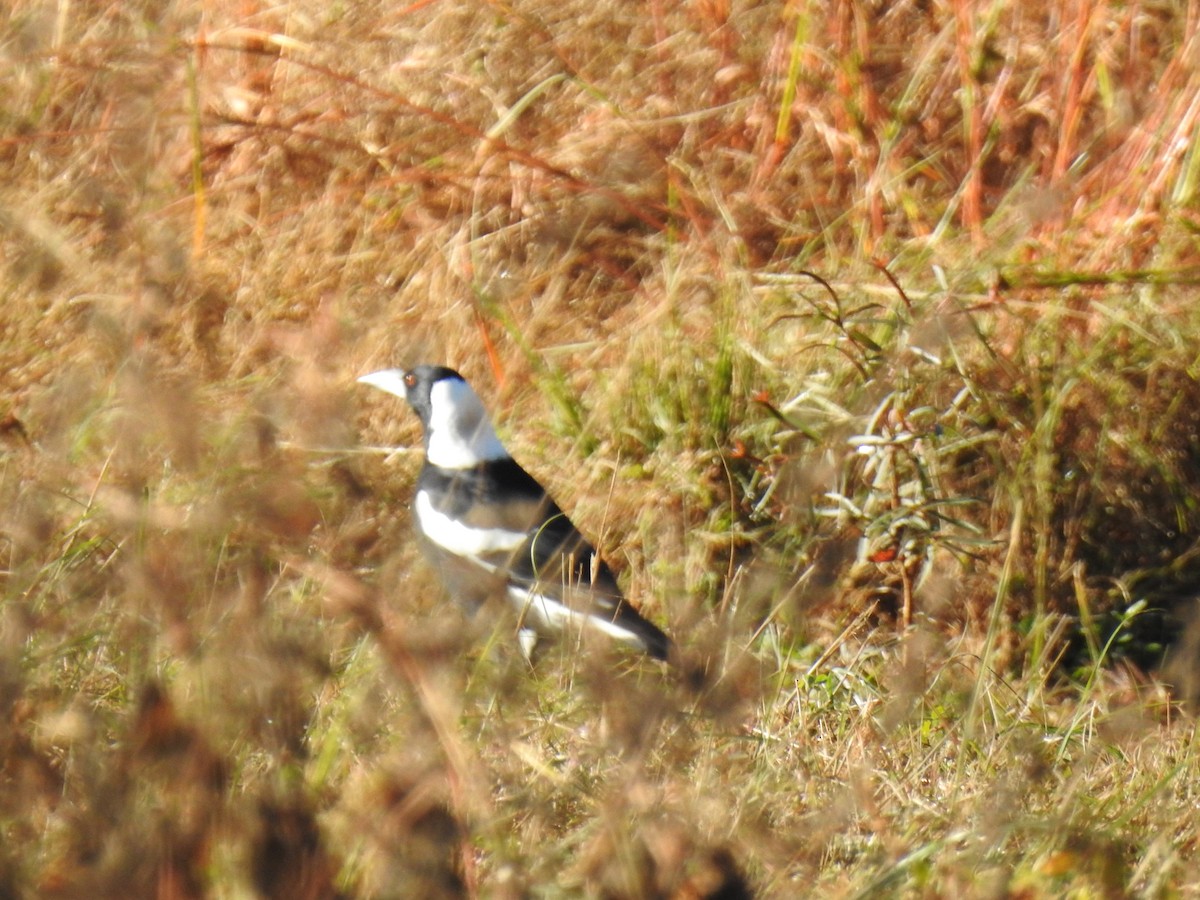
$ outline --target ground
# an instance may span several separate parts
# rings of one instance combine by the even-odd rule
[[[0,20],[0,698],[0,895],[44,898],[137,897],[1178,897],[1199,895],[1194,611],[1200,578],[1197,193],[1196,17],[1171,4],[601,2],[95,2],[10,1]],[[633,600],[683,647],[684,664],[669,669],[592,640],[554,643],[529,667],[500,608],[464,618],[413,547],[407,506],[420,457],[418,421],[401,403],[353,382],[371,369],[421,362],[453,364],[475,383],[508,446],[597,544]]]

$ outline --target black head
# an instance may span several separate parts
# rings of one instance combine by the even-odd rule
[[[507,453],[496,436],[480,399],[458,372],[444,366],[420,365],[408,370],[396,369],[385,370],[362,376],[358,380],[404,398],[417,414],[423,426],[428,461],[444,468],[464,468],[489,460],[507,458]]]
[[[461,375],[448,367],[431,365],[420,365],[410,369],[387,369],[378,371],[359,377],[356,381],[373,386],[406,400],[417,414],[424,428],[428,429],[432,414],[431,393],[435,384],[449,380],[465,383]]]
[[[404,397],[418,416],[424,429],[429,429],[432,415],[431,393],[435,384],[449,380],[466,382],[457,371],[444,366],[422,364],[401,373],[401,380],[404,387]]]

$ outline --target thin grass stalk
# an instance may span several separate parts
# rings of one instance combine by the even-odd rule
[[[1075,155],[1079,126],[1086,108],[1083,102],[1085,82],[1088,78],[1085,63],[1090,44],[1091,22],[1094,8],[1088,0],[1078,0],[1074,26],[1074,44],[1071,49],[1061,100],[1061,121],[1057,145],[1050,175],[1052,184],[1056,184],[1065,176]]]
[[[954,11],[957,25],[955,49],[958,68],[966,148],[966,170],[962,196],[961,222],[968,230],[976,247],[983,244],[982,219],[982,174],[980,165],[983,143],[982,109],[978,97],[978,82],[974,69],[974,46],[976,25],[973,0],[954,0]]]

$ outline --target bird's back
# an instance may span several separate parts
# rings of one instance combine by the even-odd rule
[[[425,491],[436,512],[493,539],[480,541],[465,566],[463,554],[450,552],[429,539],[421,542],[455,599],[472,611],[500,590],[508,590],[510,599],[519,606],[518,597],[543,597],[576,613],[613,624],[634,634],[655,658],[666,659],[670,640],[656,627],[643,618],[624,597],[610,568],[545,490],[512,457],[483,462],[473,468],[449,470],[426,463],[418,480],[418,495]],[[430,532],[429,524],[423,521],[418,531]],[[490,578],[479,580],[481,571]]]

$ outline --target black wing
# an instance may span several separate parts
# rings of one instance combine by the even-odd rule
[[[526,540],[512,552],[496,552],[465,560],[431,545],[426,550],[440,570],[443,580],[459,601],[474,609],[500,588],[495,579],[478,579],[480,571],[498,574],[520,589],[537,593],[572,610],[613,623],[635,635],[654,658],[667,659],[671,643],[664,633],[647,620],[625,599],[611,570],[540,484],[512,458],[485,462],[470,470],[448,470],[426,464],[417,486],[428,491],[439,511],[469,526],[526,533]]]

